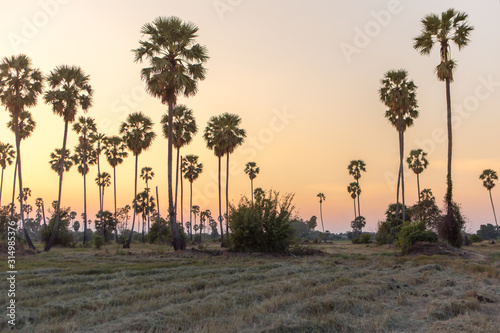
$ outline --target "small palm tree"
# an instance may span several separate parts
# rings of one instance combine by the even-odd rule
[[[496,171],[495,171],[491,169],[485,169],[479,177],[480,180],[483,180],[483,186],[488,190],[493,211],[495,220],[495,223],[498,230],[498,225],[494,206],[491,193],[491,190],[495,185],[494,181],[499,179],[498,178]]]
[[[64,170],[64,162],[66,155],[66,145],[68,129],[68,125],[74,121],[79,108],[86,112],[92,105],[92,99],[93,91],[89,83],[89,76],[84,73],[80,67],[62,65],[53,70],[48,77],[49,89],[44,95],[44,99],[47,104],[51,104],[54,113],[62,117],[65,123],[64,128],[63,143],[62,147],[59,180],[59,192],[58,194],[56,219],[53,230],[44,250],[49,251],[54,241],[56,234],[60,217],[60,208],[62,193],[62,186]]]
[[[366,172],[366,165],[364,161],[362,160],[352,160],[348,166],[349,175],[352,175],[358,185],[358,189],[359,187],[359,178],[361,178],[361,172]],[[360,191],[357,196],[358,200],[358,215],[361,216],[360,213],[360,201],[359,194],[362,192]]]
[[[357,216],[356,213],[356,197],[358,197],[361,192],[361,189],[358,182],[352,182],[348,185],[347,189],[348,193],[352,196],[351,197],[354,201],[354,210],[355,220]]]
[[[197,216],[200,212],[200,207],[198,205],[194,205],[192,206],[192,210],[194,217],[194,224],[195,228],[197,226],[200,231],[200,241],[201,239],[201,223],[199,226],[196,224],[196,220]],[[195,232],[197,231],[196,229]]]
[[[149,184],[149,180],[153,180],[152,179],[154,176],[155,175],[151,167],[143,167],[141,170],[141,172],[140,177],[145,181],[146,185],[146,192],[149,193],[150,191]],[[148,229],[148,233],[150,229],[150,216],[148,211],[147,217]],[[149,202],[147,202],[147,206],[149,207]]]
[[[200,215],[200,243],[202,239],[202,229],[205,228],[205,222],[209,222],[211,219],[211,212],[208,208],[207,210],[201,212]]]
[[[322,193],[320,193],[316,196],[320,198],[320,214],[322,225],[322,229],[324,234],[324,227],[322,215],[322,202],[326,200],[326,198],[324,194]]]
[[[120,132],[123,136],[123,140],[135,157],[135,167],[134,190],[134,201],[137,196],[137,184],[138,162],[138,158],[141,153],[149,148],[156,135],[153,131],[153,123],[150,118],[139,112],[139,113],[128,114],[127,121],[121,124]],[[125,248],[129,248],[132,237],[132,233],[135,222],[135,214],[133,214],[133,219],[131,232],[127,241],[123,247]],[[134,205],[134,211],[136,210]]]
[[[9,166],[13,164],[13,160],[15,157],[15,153],[14,148],[11,144],[7,143],[4,143],[6,144],[0,142],[0,166],[2,169],[0,185],[0,208],[1,206],[1,201],[3,185],[3,181],[4,171],[8,165],[10,165]]]
[[[380,100],[389,108],[384,115],[394,127],[398,130],[400,154],[400,162],[398,176],[397,198],[396,221],[399,214],[399,191],[401,182],[403,221],[405,221],[405,204],[404,181],[403,161],[404,151],[404,133],[407,128],[413,125],[414,120],[418,117],[416,94],[416,86],[412,81],[407,79],[407,71],[403,70],[391,70],[386,73],[381,81],[382,86],[379,91]]]
[[[98,186],[98,187],[102,188],[102,193],[100,205],[102,208],[104,205],[104,192],[105,188],[110,186],[111,184],[111,176],[108,172],[104,172],[99,174],[98,175],[95,179],[95,181]]]
[[[207,51],[205,47],[195,42],[198,29],[193,23],[185,23],[177,17],[159,17],[151,23],[147,23],[142,27],[141,33],[149,39],[140,41],[140,47],[134,50],[135,62],[142,62],[145,57],[149,62],[149,67],[143,68],[140,75],[147,85],[147,90],[153,97],[160,98],[163,104],[168,104],[168,123],[173,124],[173,111],[177,101],[177,96],[182,94],[186,97],[194,96],[198,90],[197,82],[205,79],[206,70],[202,65],[208,60]],[[173,126],[168,129],[168,146],[167,169],[169,208],[169,219],[172,231],[174,250],[185,250],[185,242],[178,231],[175,216],[175,209],[173,200],[172,179]]]
[[[260,171],[259,166],[258,168],[255,162],[248,162],[245,167],[245,168],[244,172],[249,176],[251,183],[251,200],[253,206],[253,179],[255,179],[259,173]]]
[[[198,162],[198,156],[192,155],[188,155],[183,159],[183,163],[181,166],[184,176],[190,183],[190,221],[192,221],[193,206],[192,203],[192,187],[193,181],[198,178],[203,169],[203,164]],[[193,242],[192,235],[192,231],[190,228],[191,240]],[[192,226],[192,223],[189,224]]]
[[[97,165],[98,171],[97,176],[98,178],[100,174],[101,176],[100,161],[100,157],[101,153],[103,150],[103,146],[106,139],[106,136],[102,133],[97,132],[97,130],[94,131],[89,134],[89,141],[91,145],[95,146],[95,152],[97,161]],[[103,211],[103,201],[102,197],[103,197],[104,188],[100,185],[98,183],[99,197],[100,211]],[[100,221],[101,225],[104,222]]]
[[[20,115],[25,109],[36,105],[38,96],[42,93],[43,75],[39,70],[32,67],[31,59],[26,56],[27,55],[20,55],[3,58],[0,67],[0,103],[5,106],[14,122],[14,129],[16,141],[16,163],[18,172],[19,184],[19,190],[21,193],[23,186],[22,181],[20,145],[21,139],[19,124],[19,119]],[[36,249],[31,240],[24,224],[23,205],[21,201],[21,219],[26,241],[31,249]]]
[[[426,158],[427,154],[421,149],[416,149],[411,151],[409,157],[407,158],[407,162],[409,167],[417,176],[417,187],[419,196],[418,199],[420,203],[420,191],[419,174],[423,172],[427,167],[428,166],[428,162]]]

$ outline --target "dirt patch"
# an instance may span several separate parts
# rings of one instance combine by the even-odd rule
[[[455,248],[443,243],[436,243],[418,242],[411,246],[403,253],[404,255],[413,256],[425,255],[429,256],[436,255],[440,255],[453,256],[465,258],[472,259],[479,261],[486,261],[486,256],[482,254],[469,250]]]

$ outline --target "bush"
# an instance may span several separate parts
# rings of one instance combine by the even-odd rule
[[[244,197],[236,208],[231,205],[229,222],[230,221],[232,249],[238,251],[245,250],[249,250],[265,252],[273,252],[271,251],[285,252],[291,244],[293,237],[293,231],[290,226],[291,216],[293,209],[292,203],[293,195],[288,194],[280,198],[278,192],[269,191],[267,194],[263,192],[256,196],[254,204]]]
[[[456,202],[452,202],[448,210],[447,214],[443,215],[437,224],[437,230],[440,237],[444,239],[452,246],[459,248],[462,246],[463,240],[461,232],[465,224],[465,220],[462,215],[460,207]]]
[[[438,237],[436,233],[430,230],[426,230],[426,221],[422,221],[414,223],[405,222],[398,235],[398,238],[395,244],[401,247],[403,251],[407,249],[410,246],[418,242],[438,242]]]
[[[158,221],[153,222],[147,236],[149,243],[159,243],[160,241],[160,234],[161,236],[161,241],[164,243],[171,243],[172,241],[171,229],[170,228],[169,223],[162,218],[160,218],[160,224],[159,226]]]
[[[469,237],[469,241],[471,244],[474,243],[479,243],[483,241],[483,239],[480,235],[474,234]]]
[[[104,238],[100,235],[96,235],[93,240],[93,247],[98,250],[104,245]]]
[[[69,214],[70,208],[60,208],[60,218],[57,229],[53,245],[60,245],[65,247],[69,247],[74,246],[74,240],[69,230],[69,225],[70,223],[69,218]],[[50,220],[49,224],[41,227],[41,236],[42,240],[46,243],[48,242],[52,232],[54,228],[56,216],[57,212],[54,212]]]
[[[371,239],[372,235],[368,233],[365,233],[356,238],[353,238],[352,241],[353,244],[366,244],[371,243]]]

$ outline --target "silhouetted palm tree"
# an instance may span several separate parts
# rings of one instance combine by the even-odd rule
[[[245,167],[245,168],[244,172],[249,176],[251,183],[251,201],[253,206],[253,195],[254,197],[253,190],[253,179],[255,179],[260,171],[259,166],[258,168],[255,162],[248,162]]]
[[[192,155],[188,155],[183,159],[183,163],[181,167],[185,178],[190,181],[190,227],[193,225],[192,220],[193,207],[192,202],[192,187],[193,181],[198,178],[203,169],[203,164],[198,162],[198,156]],[[192,231],[190,228],[191,241],[193,241],[192,236]]]
[[[381,81],[382,86],[379,91],[380,99],[388,108],[385,114],[391,124],[398,129],[400,154],[400,161],[398,177],[396,220],[398,219],[399,213],[399,186],[401,181],[403,220],[404,222],[406,218],[405,206],[404,183],[403,157],[404,155],[404,133],[407,128],[413,125],[414,120],[418,117],[416,94],[416,86],[411,80],[407,81],[407,71],[403,70],[391,70],[386,73]]]
[[[19,190],[21,193],[23,186],[22,181],[20,145],[21,139],[18,123],[20,115],[25,109],[36,105],[38,96],[42,91],[43,76],[39,70],[32,67],[31,59],[24,55],[17,55],[3,58],[0,67],[0,101],[9,113],[14,122],[14,128],[16,140],[16,149],[17,155],[16,159],[19,181]],[[31,249],[35,249],[24,224],[24,215],[21,201],[21,215],[22,225],[27,243]]]
[[[348,185],[347,189],[348,193],[352,196],[351,197],[354,201],[354,211],[355,219],[354,219],[355,221],[357,216],[356,213],[356,198],[361,192],[361,190],[358,182],[352,182]]]
[[[15,152],[12,145],[8,143],[4,143],[6,144],[0,142],[0,166],[2,169],[0,185],[0,208],[1,206],[1,201],[3,185],[3,181],[4,171],[7,166],[12,164],[15,157]]]
[[[358,185],[359,191],[358,196],[357,194],[358,202],[358,216],[361,216],[360,211],[360,194],[361,192],[359,184],[359,179],[361,176],[361,172],[366,172],[366,165],[364,161],[362,160],[352,160],[348,166],[349,175],[352,175]]]
[[[479,177],[480,180],[483,180],[483,186],[488,190],[493,211],[495,220],[495,223],[498,231],[498,225],[494,206],[491,193],[491,189],[495,186],[494,180],[498,180],[497,172],[491,169],[485,169]]]
[[[59,175],[60,175],[61,171],[61,167],[60,169],[61,163],[62,149],[55,148],[57,149],[53,150],[55,151],[50,153],[50,158],[49,163],[51,167],[51,169]],[[68,172],[73,165],[73,162],[70,157],[71,153],[70,149],[66,149],[65,152],[63,168],[64,171]]]
[[[316,196],[320,198],[320,214],[322,225],[322,229],[324,234],[324,227],[322,215],[322,202],[326,200],[326,198],[324,194],[322,193],[320,193]]]
[[[135,157],[135,167],[134,190],[134,201],[137,196],[137,184],[138,162],[138,158],[142,151],[149,148],[156,135],[153,131],[153,123],[150,118],[139,112],[130,114],[127,118],[127,121],[121,124],[120,132],[123,136],[123,140]],[[129,248],[132,237],[133,229],[135,222],[135,214],[133,214],[133,221],[130,235],[123,247],[125,248]],[[136,209],[134,206],[134,212]]]
[[[143,167],[141,170],[141,172],[140,177],[145,181],[146,185],[146,191],[149,195],[150,190],[149,185],[149,180],[151,180],[154,176],[155,175],[151,167]],[[148,228],[148,233],[150,229],[150,217],[149,212],[148,210],[147,218]],[[147,206],[149,207],[149,202],[147,202]]]
[[[421,149],[416,149],[411,151],[409,157],[408,156],[407,161],[409,168],[417,175],[417,179],[418,199],[420,203],[420,191],[419,174],[423,172],[427,167],[428,166],[428,162],[426,158],[427,154]]]
[[[143,68],[140,75],[147,85],[147,91],[153,96],[161,99],[162,104],[168,104],[168,123],[173,125],[173,111],[176,104],[178,95],[182,94],[186,97],[194,96],[197,91],[197,84],[199,80],[204,80],[206,71],[203,65],[208,59],[206,47],[194,42],[199,29],[192,23],[185,23],[177,17],[158,17],[151,23],[147,23],[142,28],[140,32],[148,38],[140,41],[140,47],[134,50],[136,62],[142,62],[145,57],[149,62],[149,67]],[[169,209],[169,217],[173,238],[173,245],[175,250],[185,250],[185,241],[179,234],[176,223],[172,189],[172,166],[173,130],[171,126],[168,132],[168,157],[167,166]]]

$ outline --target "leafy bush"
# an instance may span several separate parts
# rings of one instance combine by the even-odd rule
[[[255,201],[253,205],[247,198],[243,197],[237,207],[231,206],[229,219],[231,231],[231,241],[233,250],[239,251],[244,250],[251,250],[265,252],[277,251],[282,252],[288,250],[293,238],[293,232],[290,226],[291,218],[291,214],[294,208],[292,204],[293,194],[288,194],[280,198],[278,192],[269,191],[267,194],[263,192],[255,197]]]
[[[483,239],[480,235],[474,234],[469,237],[469,241],[471,244],[474,243],[479,243],[483,241]]]
[[[160,225],[159,225],[157,220],[153,222],[147,236],[149,243],[159,243],[160,241],[160,236],[162,242],[169,243],[172,241],[172,237],[170,227],[166,220],[162,218],[160,218]]]
[[[70,225],[69,214],[70,208],[60,208],[60,218],[57,229],[53,245],[60,245],[65,247],[74,246],[74,241],[72,235],[69,230],[69,223]],[[54,228],[56,217],[57,212],[54,211],[48,225],[42,226],[41,231],[41,237],[43,242],[47,243],[49,239]]]
[[[463,240],[461,232],[465,224],[465,220],[462,215],[460,207],[456,202],[452,202],[447,214],[443,215],[437,224],[437,230],[440,237],[444,239],[452,246],[459,248],[462,246]]]
[[[100,235],[96,235],[93,240],[93,247],[98,250],[104,245],[104,238]]]
[[[365,233],[356,238],[352,239],[352,243],[355,244],[366,244],[371,243],[371,237],[372,235],[368,233]]]
[[[406,222],[402,227],[398,235],[398,238],[395,244],[399,246],[404,250],[410,246],[418,242],[438,242],[438,237],[436,233],[430,230],[426,230],[426,221],[415,222],[417,223]]]

